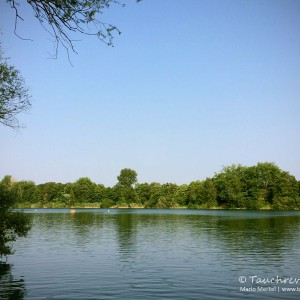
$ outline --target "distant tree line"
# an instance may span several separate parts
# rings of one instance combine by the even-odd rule
[[[232,209],[236,208],[247,209],[300,209],[300,181],[274,164],[267,162],[248,167],[240,165],[234,165],[223,168],[221,172],[216,173],[214,177],[196,181],[187,184],[179,185],[172,183],[137,183],[137,173],[130,169],[123,169],[118,177],[118,183],[112,187],[106,187],[101,184],[96,184],[86,177],[78,179],[75,183],[60,183],[50,182],[36,185],[33,181],[13,181],[12,176],[5,176],[0,183],[10,185],[10,189],[18,199],[17,207],[32,207],[36,208],[43,207],[53,208],[66,207],[99,207],[103,208],[118,207],[170,208],[186,207],[195,209],[224,208]]]

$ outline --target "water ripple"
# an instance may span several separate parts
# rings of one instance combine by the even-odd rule
[[[61,210],[49,213],[45,211],[31,214],[33,227],[28,237],[18,240],[15,245],[18,252],[8,260],[14,264],[13,273],[17,281],[11,281],[8,291],[13,292],[20,288],[18,278],[23,278],[23,293],[19,299],[174,299],[267,299],[271,293],[252,293],[240,291],[239,276],[274,276],[278,274],[289,276],[300,276],[298,269],[300,262],[299,256],[300,242],[299,236],[300,222],[300,214],[247,212],[183,211],[141,211],[135,210],[106,213],[102,210],[82,210],[72,215]],[[299,299],[300,293],[278,293],[271,296],[276,299]]]

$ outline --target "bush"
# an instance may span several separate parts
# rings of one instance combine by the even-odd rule
[[[12,208],[18,200],[17,193],[11,188],[13,183],[9,182],[5,182],[1,181],[0,184],[0,257],[9,255],[13,253],[12,249],[11,242],[15,241],[18,237],[26,236],[26,235],[30,229],[30,221],[27,215],[21,212],[17,212],[12,210]]]

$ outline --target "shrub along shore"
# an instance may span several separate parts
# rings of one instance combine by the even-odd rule
[[[8,175],[2,179],[1,184],[6,185],[17,200],[15,208],[68,208],[72,207],[81,208],[179,208],[202,209],[272,209],[293,210],[300,209],[300,182],[292,175],[282,170],[273,163],[266,162],[251,166],[234,165],[225,167],[211,178],[200,181],[194,181],[189,184],[178,185],[173,183],[137,183],[137,173],[130,169],[123,169],[118,177],[118,182],[113,188],[92,182],[88,177],[78,179],[75,183],[63,183],[49,182],[37,185],[32,181],[15,181]]]

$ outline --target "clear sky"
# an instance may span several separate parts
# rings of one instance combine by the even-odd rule
[[[118,27],[123,33],[114,40],[114,48],[104,46],[96,38],[76,36],[82,40],[76,43],[77,54],[71,54],[72,67],[69,63],[65,51],[60,48],[58,60],[49,59],[53,44],[49,36],[34,18],[26,2],[19,9],[25,21],[18,24],[18,34],[35,41],[23,41],[14,35],[14,13],[4,0],[0,4],[0,22],[2,47],[10,58],[10,62],[20,70],[30,89],[32,109],[18,118],[27,128],[18,132],[0,126],[0,178],[8,174],[19,180],[34,180],[37,184],[50,181],[61,182],[72,182],[81,177],[90,177],[93,181],[110,186],[117,182],[116,178],[122,168],[131,168],[137,171],[139,182],[172,182],[180,184],[212,176],[224,166],[234,164],[253,165],[259,162],[274,162],[282,169],[300,178],[300,0],[144,0],[138,4],[128,0],[125,8],[115,6],[105,11],[102,17]]]

